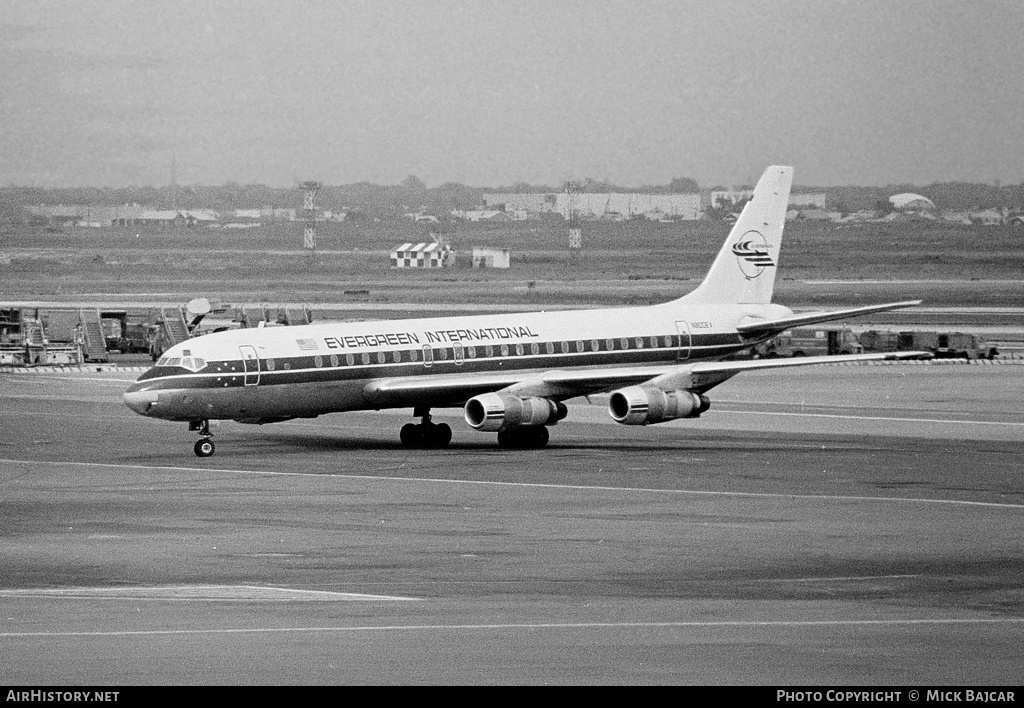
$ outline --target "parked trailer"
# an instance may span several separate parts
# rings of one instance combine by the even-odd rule
[[[788,330],[757,348],[755,354],[763,358],[853,354],[860,353],[865,350],[855,333],[850,328],[832,327],[807,327]]]
[[[861,334],[860,339],[866,352],[927,351],[931,352],[936,359],[995,359],[999,354],[998,347],[985,341],[983,337],[974,334],[959,332],[915,331],[901,331],[897,332],[869,330]]]

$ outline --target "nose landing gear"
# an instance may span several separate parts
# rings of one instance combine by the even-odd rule
[[[432,423],[428,408],[415,408],[414,415],[422,418],[422,422],[418,424],[408,423],[401,428],[400,437],[402,444],[407,447],[416,448],[443,448],[448,446],[452,437],[452,431],[449,425],[444,423],[438,424]]]
[[[189,431],[198,432],[201,437],[194,445],[194,453],[199,457],[208,457],[213,455],[215,451],[215,446],[212,440],[212,435],[208,418],[196,421],[189,421]]]

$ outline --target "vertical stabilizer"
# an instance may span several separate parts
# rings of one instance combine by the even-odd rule
[[[687,303],[717,304],[766,304],[771,302],[792,180],[793,168],[786,166],[772,166],[767,169],[758,182],[751,199],[746,205],[700,286],[680,300]]]

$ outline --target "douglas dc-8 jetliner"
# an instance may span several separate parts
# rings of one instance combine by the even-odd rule
[[[445,447],[452,437],[450,426],[431,422],[431,408],[463,407],[466,423],[476,431],[495,432],[502,447],[543,447],[549,440],[549,428],[567,415],[566,399],[609,392],[608,413],[620,425],[643,425],[699,416],[710,407],[707,391],[742,371],[788,366],[922,356],[921,352],[735,361],[719,361],[793,327],[920,304],[918,300],[795,316],[791,310],[771,302],[792,176],[791,167],[773,166],[766,170],[701,284],[689,294],[667,303],[643,307],[450,317],[244,329],[207,334],[173,346],[123,394],[127,407],[144,416],[186,422],[200,437],[193,451],[202,458],[215,453],[209,420],[224,419],[260,424],[346,411],[409,407],[422,422],[401,427],[400,442],[409,447]]]

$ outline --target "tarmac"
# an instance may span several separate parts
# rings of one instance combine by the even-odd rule
[[[196,685],[725,685],[776,686],[1015,686],[1024,660],[1024,395],[1017,365],[935,363],[826,367],[742,374],[712,391],[712,409],[700,419],[639,428],[614,425],[599,398],[575,400],[545,450],[505,450],[460,422],[460,411],[434,411],[456,429],[450,449],[409,451],[398,443],[398,429],[412,411],[352,413],[258,427],[227,423],[215,427],[216,456],[196,459],[187,426],[140,418],[123,407],[119,395],[138,371],[106,367],[1,374],[0,422],[0,684],[84,686]]]

